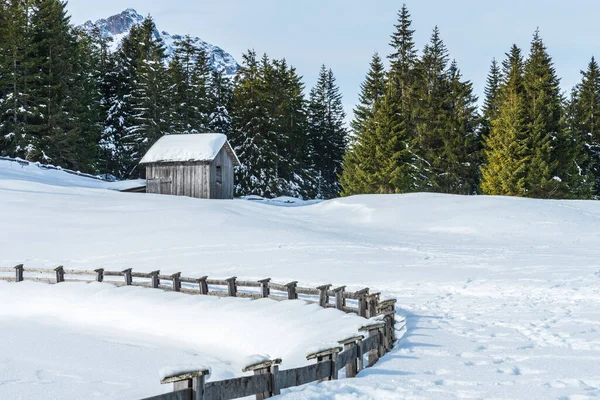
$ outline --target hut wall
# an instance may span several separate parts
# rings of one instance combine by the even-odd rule
[[[231,159],[224,146],[217,155],[210,166],[210,198],[215,199],[233,199],[234,181],[234,166]],[[219,166],[221,170],[221,183],[217,183],[217,170]]]
[[[207,163],[155,163],[146,165],[147,193],[174,195],[201,198],[211,198],[210,172],[211,166]]]

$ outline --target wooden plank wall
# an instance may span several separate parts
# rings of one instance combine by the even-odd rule
[[[207,163],[163,163],[146,164],[147,193],[172,195],[193,197],[198,198],[211,198],[210,177],[210,165]]]
[[[210,165],[210,175],[211,199],[233,199],[234,172],[234,167],[230,156],[224,147],[223,147]],[[215,169],[220,165],[222,172],[222,183],[217,185],[216,178],[217,174]]]

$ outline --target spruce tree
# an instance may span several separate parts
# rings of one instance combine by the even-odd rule
[[[377,142],[374,137],[373,120],[376,113],[376,109],[385,95],[386,83],[384,67],[378,55],[374,53],[365,81],[361,84],[360,103],[354,110],[354,118],[351,124],[353,136],[344,157],[340,182],[342,186],[342,195],[347,196],[355,194],[368,193],[375,190],[374,185],[369,182],[375,170],[373,164]],[[388,103],[393,100],[389,99]]]
[[[578,197],[583,198],[596,197],[600,196],[600,67],[593,56],[585,71],[581,71],[582,81],[574,88],[566,110],[569,134],[575,148],[583,150],[573,158],[578,168],[577,178],[579,185],[575,185],[573,189]]]
[[[93,38],[78,29],[75,33],[76,37],[75,50],[71,59],[74,75],[69,87],[69,92],[65,103],[69,116],[63,128],[65,134],[63,148],[68,150],[69,163],[61,163],[74,169],[91,172],[98,172],[100,152],[100,145],[101,133],[104,120],[102,101],[102,58],[101,49],[96,46]]]
[[[529,159],[527,151],[527,113],[525,108],[524,87],[524,61],[520,49],[514,44],[503,63],[503,78],[500,90],[500,103],[497,118],[492,121],[491,132],[486,138],[484,144],[484,152],[485,162],[481,169],[482,178],[481,187],[483,193],[493,195],[524,196],[527,190],[526,179],[526,170]]]
[[[276,172],[277,157],[276,142],[269,124],[269,117],[266,102],[266,85],[265,76],[268,63],[263,59],[263,64],[258,60],[255,51],[248,51],[242,58],[242,64],[235,78],[235,85],[232,112],[232,122],[233,128],[231,141],[237,154],[242,161],[242,165],[236,169],[236,181],[235,194],[238,196],[250,194],[271,197],[280,195],[280,187]]]
[[[229,135],[232,128],[232,119],[230,114],[230,110],[232,106],[233,96],[233,87],[232,80],[226,76],[220,71],[212,70],[209,91],[209,112],[208,130],[212,132],[223,133]]]
[[[409,134],[413,134],[413,113],[416,100],[417,78],[418,78],[416,69],[418,61],[417,53],[414,42],[411,16],[405,3],[398,14],[398,22],[394,25],[395,30],[391,37],[390,45],[392,49],[392,53],[387,57],[390,61],[390,67],[389,78],[393,85],[394,99],[399,103],[398,105],[404,114]]]
[[[342,164],[347,142],[347,134],[344,124],[345,114],[342,103],[342,98],[332,70],[322,66],[317,83],[310,91],[308,111],[308,158],[310,167],[317,181],[315,197],[320,198],[332,198],[338,196],[340,192],[339,175],[342,171]]]
[[[568,170],[572,163],[566,156],[566,152],[562,152],[568,146],[562,133],[561,118],[561,109],[562,99],[560,93],[560,82],[555,72],[552,61],[546,50],[537,30],[532,41],[530,53],[524,69],[524,92],[525,108],[527,112],[527,129],[529,157],[526,180],[527,196],[541,198],[555,198],[565,194],[565,190],[568,184],[567,180]]]
[[[417,65],[418,79],[418,101],[414,111],[416,127],[414,140],[417,157],[417,165],[419,190],[426,191],[446,191],[435,180],[437,175],[444,172],[441,165],[437,165],[445,150],[444,136],[447,115],[445,105],[449,82],[447,74],[448,60],[448,51],[440,36],[439,30],[436,25],[431,36],[430,43],[425,46],[422,56]]]
[[[482,112],[482,117],[481,136],[483,140],[488,136],[491,130],[492,121],[498,118],[500,102],[500,87],[502,80],[502,75],[500,67],[495,58],[492,61],[487,78],[484,90],[484,95],[485,95]]]
[[[478,167],[480,163],[479,144],[480,139],[477,130],[479,119],[476,106],[477,98],[473,93],[473,84],[469,81],[463,81],[461,73],[455,61],[453,61],[448,71],[448,88],[446,110],[447,110],[445,128],[443,132],[443,150],[437,160],[431,161],[437,171],[432,180],[437,192],[460,194],[475,194],[479,181]]]
[[[75,41],[66,11],[66,3],[58,0],[41,0],[36,2],[31,17],[31,41],[28,51],[32,58],[30,68],[27,100],[24,110],[29,115],[25,127],[26,138],[18,153],[31,160],[54,163],[58,165],[72,166],[72,156],[75,151],[71,146],[70,133],[64,129],[70,116],[66,106],[70,81],[75,77],[71,61],[75,50]]]
[[[27,145],[25,126],[27,119],[27,113],[23,112],[27,101],[29,75],[33,56],[29,49],[31,39],[29,25],[29,16],[31,8],[30,2],[25,0],[0,1],[0,155],[26,155],[23,150]]]
[[[375,105],[385,96],[386,79],[384,66],[381,59],[376,52],[371,59],[370,68],[364,81],[361,85],[361,92],[359,96],[359,103],[354,110],[354,118],[351,123],[351,128],[354,135],[353,139],[358,141],[364,131],[366,122],[372,119],[375,113]]]

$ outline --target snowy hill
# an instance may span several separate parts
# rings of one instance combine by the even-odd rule
[[[182,272],[187,276],[231,277],[258,279],[269,277],[278,282],[298,280],[301,285],[346,284],[351,291],[366,286],[398,299],[398,314],[407,316],[408,333],[375,367],[362,371],[356,379],[313,384],[285,391],[283,399],[455,399],[460,398],[535,399],[600,398],[600,201],[553,201],[481,196],[469,197],[429,194],[358,196],[299,207],[275,207],[261,202],[204,200],[154,195],[121,193],[101,188],[77,187],[28,176],[36,170],[9,171],[0,167],[0,266],[13,266],[20,262],[30,267],[103,268],[115,270]],[[296,364],[303,361],[302,347],[314,344],[313,331],[354,328],[354,322],[334,313],[328,316],[302,303],[209,298],[148,290],[69,283],[51,287],[29,282],[21,286],[4,282],[0,289],[0,398],[88,398],[90,386],[97,398],[142,398],[169,389],[158,385],[158,368],[176,361],[211,365],[216,380],[240,375],[245,358],[264,353]],[[267,326],[274,332],[285,332],[285,339],[248,326]],[[265,310],[287,319],[282,327]]]
[[[88,21],[81,26],[86,32],[91,32],[94,27],[98,27],[102,35],[113,39],[112,46],[112,51],[116,51],[120,46],[122,41],[128,34],[132,26],[139,24],[144,20],[144,16],[140,15],[136,10],[130,8],[118,14],[94,22]],[[225,75],[231,76],[236,74],[239,65],[232,55],[231,55],[219,47],[206,42],[197,37],[193,37],[193,42],[206,51],[212,67],[219,71],[224,71]],[[171,34],[157,29],[154,34],[156,38],[162,39],[167,49],[167,54],[169,59],[174,55],[174,46],[176,41],[183,39],[184,35]]]

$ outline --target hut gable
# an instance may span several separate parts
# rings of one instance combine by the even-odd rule
[[[170,135],[165,136],[155,143],[140,162],[146,168],[147,193],[176,195],[210,199],[233,199],[234,175],[234,167],[241,164],[225,135],[213,133],[205,134],[192,134]]]

